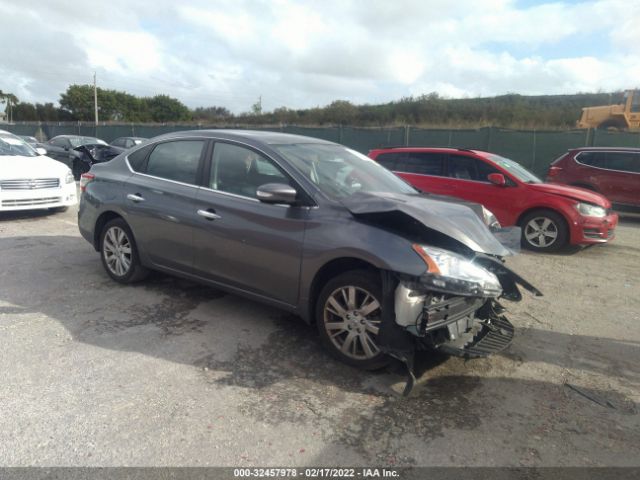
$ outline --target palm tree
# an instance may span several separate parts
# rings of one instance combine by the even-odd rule
[[[8,112],[8,122],[11,123],[12,119],[12,107],[19,102],[18,98],[12,93],[5,93],[0,89],[0,104],[4,104],[6,101],[7,105],[4,112]]]

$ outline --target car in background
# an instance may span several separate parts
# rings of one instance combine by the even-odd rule
[[[36,137],[33,136],[17,135],[27,143],[34,147],[39,146],[40,142],[38,141]]]
[[[19,137],[8,132],[0,130],[0,212],[21,210],[44,209],[50,209],[56,211],[63,211],[77,203],[76,186],[70,169],[59,162],[42,155],[31,146]]]
[[[66,165],[71,168],[75,179],[79,180],[82,173],[89,171],[91,165],[108,161],[123,152],[124,148],[109,145],[103,140],[94,137],[90,137],[71,135],[61,135],[52,138],[44,144],[48,156],[62,162]]]
[[[377,369],[388,363],[391,354],[408,362],[416,348],[432,349],[463,356],[484,356],[507,347],[513,336],[513,327],[504,317],[497,298],[514,301],[522,299],[517,284],[538,295],[537,290],[505,266],[501,257],[512,254],[469,207],[424,195],[360,153],[329,141],[281,133],[223,130],[181,131],[160,136],[106,163],[94,165],[82,178],[78,223],[81,234],[98,253],[106,273],[118,283],[141,281],[151,268],[221,288],[293,312],[316,325],[323,343],[339,360],[364,369]]]
[[[126,149],[128,149],[140,144],[147,140],[147,138],[139,137],[118,137],[111,142],[110,145]]]
[[[556,184],[567,184],[600,193],[608,198],[612,203],[614,209],[622,213],[640,213],[640,148],[594,147],[584,147],[570,150],[552,163],[547,173],[547,181]]]
[[[480,203],[493,212],[502,226],[520,226],[522,230],[522,245],[532,250],[545,252],[558,250],[568,245],[582,245],[606,242],[613,239],[619,216],[611,211],[611,203],[602,195],[579,188],[545,183],[517,162],[495,154],[476,150],[422,147],[402,147],[371,150],[369,156],[420,190],[433,193],[458,197],[473,202]]]

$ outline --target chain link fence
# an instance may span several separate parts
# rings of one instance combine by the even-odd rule
[[[547,131],[539,130],[518,130],[490,127],[475,129],[427,129],[408,126],[371,128],[343,126],[315,127],[288,125],[265,126],[244,126],[222,127],[274,131],[308,136],[340,143],[366,154],[369,150],[389,146],[416,146],[449,147],[485,150],[513,159],[539,175],[544,175],[550,163],[571,148],[589,146],[640,147],[640,132],[629,132],[594,130]],[[6,124],[0,125],[0,129],[4,129],[16,134],[34,136],[43,141],[58,135],[67,134],[99,137],[109,142],[120,136],[136,136],[149,138],[166,133],[183,130],[193,130],[216,127],[197,125],[169,124],[158,125],[140,124],[106,124],[97,126],[87,123],[34,123]]]

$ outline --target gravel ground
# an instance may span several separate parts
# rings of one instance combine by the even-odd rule
[[[419,385],[410,399],[397,395],[404,379],[396,372],[364,373],[335,362],[321,349],[314,329],[288,314],[223,292],[159,274],[136,286],[119,286],[104,274],[97,253],[78,234],[74,210],[63,213],[0,214],[0,466],[115,466],[386,465],[577,466],[640,465],[640,280],[640,220],[623,220],[614,243],[558,255],[521,254],[507,263],[546,294],[507,306],[517,330],[513,345],[501,355],[465,362],[456,358],[421,356]]]

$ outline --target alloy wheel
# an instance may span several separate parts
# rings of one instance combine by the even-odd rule
[[[524,235],[528,243],[537,248],[545,248],[554,244],[558,236],[558,227],[554,221],[546,217],[534,217],[526,224],[525,228]]]
[[[107,230],[103,242],[103,255],[107,266],[114,275],[121,277],[126,275],[130,270],[132,262],[132,249],[130,240],[124,230],[116,225]]]
[[[345,286],[334,290],[325,303],[323,316],[324,326],[330,340],[339,351],[348,357],[358,360],[367,360],[373,358],[381,352],[377,344],[377,337],[381,322],[381,309],[379,301],[369,292],[362,288],[354,286]]]

